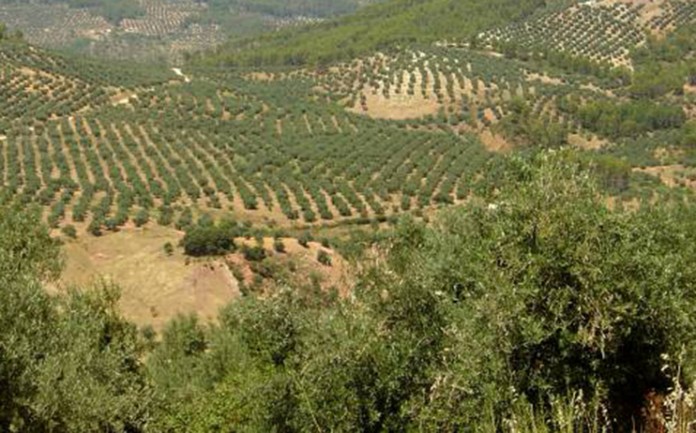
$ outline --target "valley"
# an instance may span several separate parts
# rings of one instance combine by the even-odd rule
[[[0,432],[302,432],[311,431],[541,433],[692,433],[696,416],[696,269],[696,2],[687,0],[36,0],[0,0],[0,288]]]

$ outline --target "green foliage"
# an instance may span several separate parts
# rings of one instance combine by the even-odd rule
[[[157,347],[148,363],[148,368],[151,377],[159,389],[166,392],[177,389],[181,397],[185,397],[191,387],[195,386],[197,380],[204,373],[197,367],[197,362],[204,354],[209,344],[204,327],[199,322],[195,315],[182,315],[173,319],[162,332],[162,341]]]
[[[305,248],[309,248],[309,242],[313,241],[313,237],[309,231],[304,231],[298,238],[298,243]]]
[[[121,318],[116,311],[117,291],[110,287],[100,287],[84,292],[73,291],[64,296],[49,296],[41,285],[60,268],[59,252],[35,214],[3,207],[0,212],[0,379],[0,431],[56,431],[73,432],[96,431],[134,431],[143,428],[149,392],[141,368],[141,352],[135,327]]]
[[[136,226],[137,227],[141,227],[149,222],[149,213],[147,209],[140,209],[136,214],[133,220],[133,221]]]
[[[398,245],[396,257],[399,270],[413,270],[411,279],[425,282],[459,306],[457,316],[467,324],[457,328],[465,340],[470,330],[482,327],[488,331],[496,346],[477,349],[499,358],[495,361],[510,367],[512,386],[534,401],[580,389],[586,395],[603,394],[621,422],[639,414],[643,394],[652,389],[665,390],[670,379],[663,373],[661,353],[676,357],[688,345],[694,322],[683,315],[696,303],[692,286],[695,280],[685,258],[695,253],[692,244],[691,209],[648,208],[635,212],[613,212],[606,209],[586,174],[556,156],[547,156],[539,171],[523,166],[511,171],[510,183],[521,183],[520,188],[502,188],[502,193],[492,197],[492,205],[471,205],[467,211],[451,211],[431,233],[410,236],[414,241]],[[471,316],[483,321],[471,324]],[[457,355],[464,362],[472,362],[462,355]]]
[[[497,431],[515,421],[532,425],[514,431],[549,431],[587,417],[625,429],[639,416],[647,391],[665,392],[672,381],[668,374],[682,364],[685,383],[694,378],[696,322],[692,314],[696,306],[696,220],[693,208],[657,205],[628,212],[608,209],[577,154],[547,151],[529,160],[514,157],[501,169],[499,186],[462,207],[449,209],[430,226],[405,218],[387,240],[380,264],[364,269],[350,299],[342,300],[317,291],[306,297],[294,290],[283,290],[262,299],[247,296],[224,309],[216,324],[204,325],[194,316],[179,316],[163,330],[161,342],[145,341],[154,350],[146,357],[136,329],[116,313],[117,292],[110,287],[50,297],[40,284],[59,270],[58,248],[33,216],[3,209],[0,225],[0,371],[0,428],[4,431],[196,431],[459,431],[471,426],[478,431]],[[200,230],[232,229],[237,224],[228,222],[196,227]],[[574,412],[576,408],[605,406],[612,419],[605,419],[602,411]],[[568,402],[555,396],[573,396]]]
[[[117,24],[125,18],[136,18],[144,13],[144,9],[137,0],[40,0],[40,2],[48,4],[53,3],[66,3],[73,8],[85,8],[94,9],[97,14],[102,16],[112,22]],[[8,4],[17,3],[19,0],[1,0],[0,4]]]
[[[57,242],[51,238],[47,228],[40,223],[40,214],[38,209],[25,209],[19,204],[4,205],[0,204],[0,275],[9,279],[18,278],[28,275],[44,280],[51,280],[57,277],[62,267],[61,257]]]
[[[11,34],[8,30],[5,24],[0,22],[0,42],[2,41],[23,42],[24,38],[22,31],[16,30]]]
[[[184,383],[204,383],[189,396],[192,403],[177,406],[183,415],[175,426],[194,425],[199,432],[224,427],[231,430],[338,431],[456,431],[470,425],[489,432],[513,419],[534,424],[540,432],[563,426],[560,415],[547,418],[539,413],[562,411],[581,431],[588,416],[601,425],[635,420],[648,390],[665,390],[670,380],[662,366],[687,350],[684,365],[693,365],[693,344],[694,273],[689,264],[695,253],[692,209],[659,207],[630,212],[608,210],[574,156],[564,153],[539,156],[532,165],[517,159],[508,165],[502,188],[484,201],[475,201],[464,208],[450,210],[431,228],[410,220],[403,221],[391,238],[387,263],[364,274],[355,293],[358,303],[313,304],[286,293],[275,298],[237,302],[223,314],[220,328],[210,330],[211,351],[184,370],[207,372]],[[598,405],[607,406],[612,419],[605,418]],[[575,395],[571,400],[557,399],[556,395]],[[582,406],[595,409],[576,413]]]
[[[625,136],[631,137],[657,130],[679,128],[685,123],[686,117],[681,106],[670,104],[663,104],[647,100],[630,101],[618,103],[612,100],[597,100],[584,103],[578,103],[574,101],[563,104],[562,108],[576,115],[584,127],[608,137],[615,138]]]
[[[308,27],[286,30],[249,40],[246,48],[237,54],[239,43],[235,42],[223,48],[214,56],[206,58],[207,62],[252,65],[286,65],[325,64],[339,60],[349,60],[357,56],[377,50],[384,50],[400,44],[413,43],[428,43],[445,39],[467,39],[485,28],[525,16],[545,3],[539,0],[512,1],[508,0],[498,0],[483,2],[479,0],[390,0],[383,3],[369,6],[347,17]]]
[[[173,255],[174,251],[174,247],[171,242],[166,242],[163,247],[163,249],[166,255],[169,256]]]
[[[565,125],[550,118],[533,114],[530,105],[520,98],[515,98],[510,103],[510,113],[502,121],[500,126],[507,136],[514,140],[521,141],[528,145],[544,148],[556,148],[566,144],[569,131]]]
[[[244,257],[247,261],[258,262],[262,261],[266,258],[267,254],[265,249],[260,245],[251,246],[244,245],[242,249],[242,254],[243,252]]]
[[[684,85],[691,79],[696,63],[693,58],[693,54],[696,50],[696,25],[691,24],[680,27],[663,39],[651,38],[645,46],[635,50],[632,57],[635,65],[635,72],[630,92],[637,97],[652,98],[660,97],[669,94],[682,94]]]
[[[278,238],[274,239],[274,250],[279,253],[284,253],[286,252],[286,248],[284,243],[282,239]]]
[[[361,2],[357,0],[249,0],[205,0],[210,10],[219,14],[229,13],[230,10],[242,10],[280,17],[292,17],[296,16],[313,17],[325,17],[348,13],[356,10]]]
[[[234,241],[235,232],[233,227],[223,224],[216,224],[209,224],[196,226],[189,228],[181,242],[184,249],[185,254],[192,256],[222,255],[235,250],[236,248]]]
[[[65,225],[61,230],[62,233],[69,238],[74,239],[78,238],[77,237],[77,231],[74,225]]]
[[[321,264],[325,266],[331,266],[332,262],[332,259],[330,254],[325,250],[324,249],[320,249],[317,254],[317,261]]]

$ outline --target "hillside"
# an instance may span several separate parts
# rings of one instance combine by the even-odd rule
[[[345,0],[140,0],[131,15],[106,19],[103,2],[0,2],[1,18],[0,37],[0,432],[112,433],[189,432],[305,432],[692,433],[696,414],[696,207],[696,8],[684,0],[513,1],[509,0]],[[178,38],[235,23],[247,24],[215,51],[191,55],[214,44],[209,40],[193,48]],[[165,55],[166,61],[114,61],[53,49],[76,37],[91,40],[83,49],[108,50],[112,57]],[[15,30],[20,22],[31,24],[25,38]],[[265,27],[274,31],[238,40]]]
[[[635,53],[634,73],[580,53],[538,56],[494,51],[455,44],[420,44],[359,57],[321,69],[306,68],[276,72],[193,67],[173,71],[159,67],[139,68],[61,56],[15,41],[0,45],[3,62],[0,89],[7,96],[2,103],[0,175],[10,194],[43,204],[51,227],[85,223],[93,233],[117,229],[133,219],[186,226],[202,215],[220,216],[230,211],[254,222],[272,222],[283,227],[362,225],[392,220],[404,212],[426,215],[438,207],[461,202],[496,183],[492,168],[506,153],[574,144],[607,180],[611,192],[629,201],[651,194],[655,187],[648,167],[662,167],[674,178],[690,178],[692,154],[690,147],[694,108],[690,54],[695,48],[686,44],[692,27],[682,25],[660,42],[642,42],[643,51]],[[639,88],[664,88],[665,83],[644,81],[655,75],[669,82],[660,94],[638,95]],[[666,49],[684,51],[675,59],[645,60]],[[647,63],[671,72],[654,75],[643,71]],[[690,194],[690,188],[663,191],[676,195]],[[525,18],[537,24],[543,10]],[[568,6],[564,14],[575,14],[582,6]],[[498,30],[478,33],[482,41]],[[394,12],[394,22],[409,15]],[[491,19],[487,11],[480,22]],[[675,136],[671,146],[663,142]]]
[[[429,43],[445,39],[467,40],[482,30],[525,17],[545,4],[545,0],[526,0],[522,1],[496,0],[483,3],[477,0],[391,0],[381,4],[370,6],[352,15],[316,25],[274,33],[244,42],[235,41],[219,49],[218,54],[207,61],[232,65],[284,65],[325,64],[339,60],[347,60],[357,56],[399,45],[419,43]]]
[[[552,7],[541,10],[525,20],[482,33],[477,39],[477,44],[495,49],[508,55],[529,58],[548,55],[553,52],[565,53],[571,56],[585,58],[597,63],[607,63],[614,67],[632,67],[631,54],[635,47],[645,45],[650,37],[663,37],[679,27],[693,23],[696,18],[696,4],[690,1],[678,0],[639,1],[633,0],[598,0],[577,3],[566,7]]]
[[[52,0],[33,1],[2,0],[0,4],[0,22],[4,22],[12,31],[21,31],[31,43],[47,48],[63,50],[100,58],[181,64],[188,53],[210,49],[230,38],[246,37],[279,28],[296,26],[352,12],[373,0],[334,0],[272,1],[212,0],[208,1],[186,0]]]

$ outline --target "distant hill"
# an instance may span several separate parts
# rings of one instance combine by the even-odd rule
[[[35,2],[38,5],[60,4],[64,4],[72,8],[83,8],[92,11],[97,15],[104,17],[108,21],[118,24],[122,20],[128,18],[135,18],[144,14],[145,10],[141,3],[137,0],[42,0]],[[0,4],[21,4],[26,2],[15,0],[0,0]]]
[[[547,57],[552,53],[563,53],[571,57],[588,59],[597,63],[604,63],[614,67],[632,67],[631,52],[637,47],[645,45],[651,36],[661,39],[672,31],[694,22],[696,18],[696,2],[684,0],[656,0],[647,2],[642,0],[592,0],[566,4],[560,3],[538,11],[524,20],[507,24],[481,34],[478,39],[480,46],[499,51],[509,57],[518,57],[524,59],[536,57]]]
[[[264,14],[283,18],[299,16],[322,18],[320,17],[331,17],[352,12],[362,5],[376,2],[376,0],[197,0],[198,3],[207,5],[210,11],[218,13],[220,12],[227,13],[231,10],[243,10],[250,12]]]
[[[182,64],[185,53],[210,49],[230,38],[245,38],[286,27],[295,27],[350,13],[365,5],[379,0],[135,0],[39,0],[30,2],[17,0],[0,0],[0,22],[4,22],[10,30],[23,32],[29,42],[42,47],[71,51],[96,57]]]
[[[230,64],[259,65],[288,65],[319,64],[348,59],[377,50],[381,50],[401,44],[428,43],[445,39],[467,40],[481,31],[529,16],[536,10],[545,6],[547,2],[542,0],[391,0],[385,3],[369,6],[351,15],[311,26],[284,30],[244,41],[241,45],[235,41],[220,48],[216,55],[207,57],[207,61]]]

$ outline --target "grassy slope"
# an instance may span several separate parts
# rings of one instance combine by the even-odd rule
[[[238,44],[230,43],[219,49],[217,54],[208,56],[206,61],[236,65],[295,65],[325,63],[349,59],[362,54],[400,44],[413,43],[427,43],[444,39],[467,39],[484,29],[524,17],[546,4],[546,0],[391,0],[385,3],[367,7],[352,15],[312,26],[278,32],[244,42],[240,49]]]

